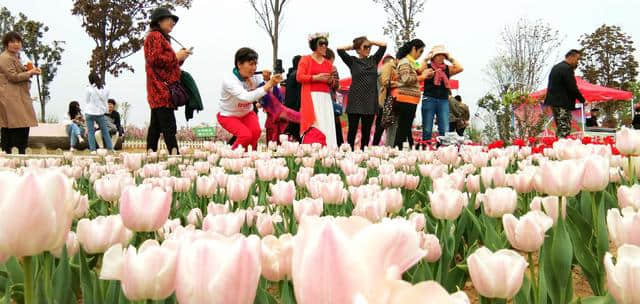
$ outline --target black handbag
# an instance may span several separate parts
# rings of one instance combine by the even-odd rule
[[[381,121],[381,126],[386,129],[394,124],[395,122],[394,108],[395,98],[391,93],[391,79],[388,83],[387,90],[385,100],[383,105]]]
[[[169,100],[171,105],[176,109],[180,107],[184,106],[188,103],[190,96],[187,90],[184,86],[180,80],[176,82],[172,83],[167,82],[162,80],[156,70],[153,71],[156,75],[157,79],[167,86],[170,96]]]

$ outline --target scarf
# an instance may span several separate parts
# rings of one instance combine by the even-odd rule
[[[239,80],[242,82],[246,83],[248,87],[246,88],[250,91],[254,89],[255,89],[255,85],[252,80],[252,78],[246,78],[246,79],[240,75],[239,71],[237,68],[233,68],[233,73],[237,78]]]
[[[417,70],[420,68],[420,63],[410,55],[407,55],[406,58],[414,69]]]
[[[446,68],[446,64],[443,63],[439,64],[434,62],[430,62],[432,67],[435,72],[434,79],[434,83],[436,86],[440,86],[443,81],[444,85],[447,89],[451,89],[450,88],[449,80],[445,72]]]

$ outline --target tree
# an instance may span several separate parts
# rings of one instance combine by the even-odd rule
[[[619,26],[611,26],[605,24],[596,29],[592,34],[584,34],[579,41],[583,49],[583,54],[581,62],[580,69],[585,79],[590,82],[605,86],[626,90],[630,89],[630,85],[635,82],[638,74],[638,63],[633,55],[636,50],[633,45],[634,43],[631,37],[622,31]],[[610,127],[617,127],[619,120],[626,121],[630,115],[627,102],[608,102],[599,105],[604,115],[605,120],[604,125]]]
[[[87,33],[94,41],[96,46],[93,50],[89,64],[92,70],[98,74],[104,80],[107,72],[116,77],[126,71],[134,72],[133,67],[124,61],[141,49],[144,42],[144,34],[148,27],[148,18],[151,11],[160,6],[165,6],[171,9],[178,7],[190,8],[192,0],[124,0],[120,1],[112,0],[73,0],[72,14],[82,18],[82,25]]]
[[[547,23],[540,20],[532,21],[522,18],[516,24],[506,26],[500,36],[500,46],[497,56],[492,59],[486,68],[485,72],[500,96],[511,90],[519,91],[525,93],[530,93],[538,87],[544,77],[543,71],[547,67],[549,59],[553,58],[563,40],[560,36],[559,31],[555,30]]]
[[[120,109],[122,121],[122,125],[126,128],[128,125],[128,120],[130,113],[131,108],[131,104],[128,102],[122,102],[119,107]]]
[[[36,67],[41,68],[42,74],[36,79],[38,94],[38,101],[40,104],[40,122],[46,122],[46,106],[50,99],[50,92],[49,87],[56,75],[58,67],[61,63],[64,41],[54,41],[49,44],[44,42],[44,35],[49,31],[49,27],[40,22],[28,19],[26,15],[20,13],[17,19],[12,15],[8,9],[2,8],[0,11],[0,34],[13,30],[18,32],[22,35],[23,41],[23,51]]]
[[[273,51],[273,66],[275,70],[278,57],[279,40],[279,36],[282,29],[282,25],[284,16],[284,11],[285,5],[291,1],[283,0],[248,0],[256,14],[256,23],[267,32],[271,40]]]
[[[393,39],[398,49],[405,43],[415,38],[415,30],[419,27],[420,22],[417,18],[424,10],[425,0],[374,0],[372,1],[378,4],[382,4],[388,15],[387,18],[387,23],[384,29],[384,34]]]

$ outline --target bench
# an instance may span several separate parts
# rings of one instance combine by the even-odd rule
[[[30,128],[29,141],[29,147],[33,149],[40,149],[44,148],[52,150],[60,149],[69,151],[70,145],[69,137],[66,130],[67,124],[63,123],[53,124],[40,123],[37,127]],[[125,138],[121,136],[115,144],[114,149],[119,150],[121,149]],[[76,149],[86,149],[88,146],[88,141],[85,139],[84,143],[77,145]]]

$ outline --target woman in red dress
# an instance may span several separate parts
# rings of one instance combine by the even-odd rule
[[[331,147],[337,147],[333,103],[330,94],[330,90],[329,83],[333,81],[332,74],[332,65],[330,61],[325,58],[328,46],[328,33],[317,33],[309,37],[309,45],[313,53],[301,59],[298,68],[297,78],[298,82],[302,84],[301,93],[301,133],[304,134],[303,141],[304,144],[318,143]]]

